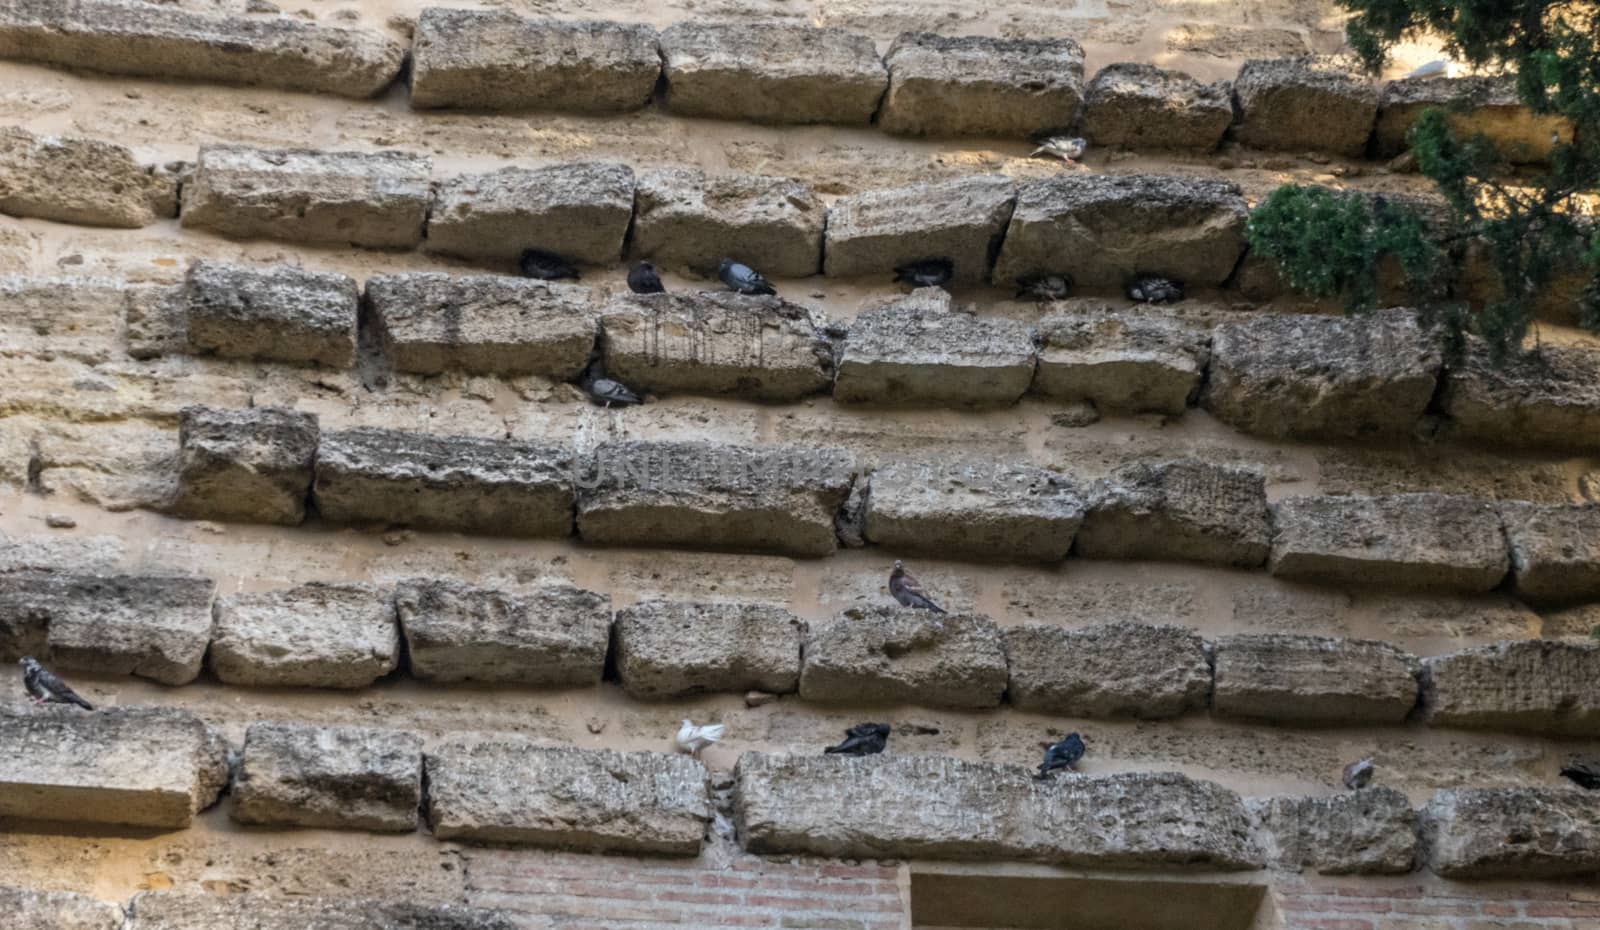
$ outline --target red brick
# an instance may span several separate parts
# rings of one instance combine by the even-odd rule
[[[720,892],[694,891],[664,890],[656,893],[655,900],[662,902],[676,902],[680,903],[729,906],[740,904],[740,895]]]
[[[1383,914],[1391,911],[1391,902],[1376,899],[1346,900],[1317,896],[1302,896],[1292,895],[1283,897],[1279,903],[1280,908],[1287,911],[1303,913],[1364,914]]]
[[[1507,917],[1515,917],[1520,915],[1520,908],[1515,904],[1509,904],[1489,902],[1485,902],[1478,907],[1481,913],[1488,916]]]
[[[1600,917],[1600,903],[1555,903],[1529,902],[1523,906],[1523,913],[1529,917],[1582,917],[1591,918]]]
[[[1419,886],[1387,887],[1380,885],[1355,885],[1353,886],[1337,886],[1331,889],[1333,893],[1345,897],[1372,897],[1392,899],[1415,899],[1424,897],[1424,889]]]
[[[1285,922],[1285,930],[1375,930],[1374,924],[1370,920],[1354,918],[1325,918],[1302,918]]]
[[[1481,904],[1471,903],[1445,903],[1426,900],[1422,901],[1408,901],[1396,902],[1393,907],[1394,913],[1418,915],[1456,916],[1472,916],[1480,913]]]

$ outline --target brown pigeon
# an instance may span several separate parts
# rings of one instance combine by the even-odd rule
[[[943,615],[946,611],[930,599],[924,592],[919,582],[905,570],[902,561],[896,559],[889,577],[889,589],[899,604],[911,608],[929,610]]]

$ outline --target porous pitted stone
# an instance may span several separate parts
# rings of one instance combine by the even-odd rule
[[[723,290],[645,295],[623,294],[612,298],[601,311],[607,374],[636,390],[665,393],[727,394],[753,400],[785,402],[828,391],[833,375],[832,345],[806,308],[774,296],[745,296]]]
[[[180,284],[133,287],[125,289],[124,334],[126,352],[132,358],[145,359],[184,354],[188,351],[185,316],[186,312],[185,286]]]
[[[526,442],[428,434],[373,428],[322,434],[316,462],[313,498],[318,512],[327,521],[349,523],[397,523],[426,528],[511,535],[566,537],[572,530],[574,452],[567,446],[544,442]]]
[[[1423,701],[1428,721],[1433,725],[1587,737],[1600,737],[1600,643],[1547,640],[1529,640],[1497,643],[1424,659]]]
[[[1052,562],[1066,558],[1088,504],[1087,487],[1064,474],[1023,464],[999,462],[934,461],[925,463],[891,462],[873,470],[866,498],[864,537],[875,544],[903,551],[955,558]]]
[[[1216,417],[1244,432],[1275,438],[1289,437],[1356,438],[1410,435],[1434,395],[1442,359],[1439,343],[1420,327],[1414,314],[1408,311],[1391,311],[1359,318],[1297,314],[1262,314],[1220,324],[1213,330],[1210,372],[1200,403]]]
[[[595,344],[598,319],[591,292],[587,287],[497,275],[452,275],[425,272],[374,276],[367,281],[366,299],[386,355],[395,370],[430,375],[454,370],[471,374],[513,376],[533,374],[564,382],[581,372]]]
[[[1007,672],[1005,644],[1000,630],[989,617],[969,613],[941,614],[901,607],[878,607],[847,609],[832,620],[812,625],[805,639],[799,694],[808,701],[860,704],[916,704],[933,707],[980,708],[998,706],[1006,687]]]
[[[1458,138],[1465,140],[1480,134],[1487,136],[1504,158],[1513,163],[1547,162],[1555,139],[1571,144],[1574,125],[1566,118],[1551,114],[1536,114],[1519,100],[1514,77],[1467,76],[1456,78],[1416,78],[1391,81],[1382,89],[1376,126],[1376,154],[1388,159],[1410,147],[1406,135],[1424,111],[1434,106],[1446,110],[1449,124]]]
[[[1078,867],[1221,870],[1260,868],[1263,855],[1250,836],[1252,821],[1238,795],[1215,784],[1172,773],[1135,773],[1096,777],[1069,775],[1036,782],[1023,767],[931,756],[786,756],[744,753],[736,766],[735,819],[746,849],[757,854],[803,854],[833,857],[947,859],[1027,859]]]
[[[355,727],[329,727],[301,723],[257,722],[246,731],[241,767],[232,789],[235,800],[232,816],[239,823],[405,833],[416,829],[421,798],[422,738],[400,731]]]
[[[0,816],[48,821],[172,829],[187,828],[196,813],[212,805],[229,779],[228,744],[194,715],[174,709],[105,709],[90,713],[68,705],[16,712],[0,709]]]
[[[211,633],[214,584],[209,578],[167,574],[132,575],[26,571],[0,575],[0,661],[13,662],[29,654],[63,671],[77,670],[108,675],[137,675],[170,685],[188,684],[198,675]]]
[[[649,700],[706,692],[741,692],[754,690],[773,694],[792,693],[798,688],[805,623],[785,609],[759,604],[649,601],[618,612],[615,629],[615,664],[623,688],[632,697]]]
[[[622,164],[597,162],[560,164],[539,168],[507,167],[491,173],[457,176],[440,185],[428,218],[425,248],[431,251],[475,259],[505,261],[515,259],[527,248],[543,249],[580,263],[611,265],[619,261],[633,212],[635,181],[631,168]]]
[[[520,739],[450,744],[426,754],[429,818],[438,839],[562,847],[597,851],[695,856],[712,813],[707,787],[707,771],[701,763],[685,755],[540,747]]]
[[[19,127],[0,127],[0,213],[92,226],[138,228],[177,214],[177,183],[173,177],[140,164],[125,146],[74,136],[36,136]]]
[[[1352,157],[1362,155],[1378,114],[1379,92],[1369,79],[1353,74],[1334,61],[1312,58],[1248,60],[1242,67],[1233,85],[1235,102],[1240,116],[1234,130],[1236,138],[1246,145],[1258,148],[1325,151]]]
[[[1179,280],[1191,288],[1218,286],[1228,279],[1244,251],[1247,209],[1239,188],[1230,182],[1211,179],[1153,175],[1122,176],[1074,173],[1023,183],[993,273],[995,284],[1009,286],[1037,274],[1068,274],[1082,287],[1119,290],[1135,273],[1151,273]]]
[[[176,515],[192,519],[295,525],[303,521],[313,473],[313,463],[320,435],[317,416],[277,407],[252,407],[235,411],[191,405],[180,412],[177,486],[166,510]]]
[[[262,269],[202,260],[191,267],[185,281],[185,321],[189,350],[197,354],[291,362],[314,362],[337,368],[351,367],[356,345],[359,298],[355,280],[343,274],[305,271],[288,265]]]
[[[8,930],[124,930],[124,914],[121,907],[75,893],[44,891],[0,886],[0,912],[6,915]]]
[[[828,209],[824,269],[829,277],[872,275],[888,282],[897,266],[921,260],[944,257],[953,263],[953,280],[969,284],[986,281],[1016,200],[1016,183],[1002,176],[978,176],[885,190],[872,190],[840,198]]]
[[[135,898],[131,906],[131,920],[126,930],[380,930],[517,930],[518,926],[507,913],[463,907],[455,904],[421,905],[343,897],[337,898],[290,896],[278,894],[231,894],[227,895],[162,892],[147,892]]]
[[[398,77],[406,53],[399,44],[375,32],[321,26],[293,17],[211,16],[171,6],[115,0],[10,0],[0,8],[0,57],[117,74],[252,85],[361,98],[376,96]]]
[[[525,18],[505,10],[475,10],[429,7],[420,13],[413,38],[410,101],[414,108],[460,107],[481,110],[547,109],[586,113],[615,113],[639,109],[649,102],[661,70],[656,31],[647,25],[607,22]]]
[[[1404,793],[1394,788],[1379,787],[1324,797],[1273,797],[1247,801],[1261,828],[1258,835],[1271,867],[1295,871],[1308,868],[1327,875],[1410,873],[1417,861],[1419,850],[1419,817]]]
[[[1436,873],[1450,879],[1560,879],[1600,872],[1600,793],[1564,788],[1534,787],[1474,788],[1436,791],[1422,815],[1429,867]]]
[[[1037,367],[1031,387],[1032,393],[1064,401],[1089,401],[1104,413],[1159,413],[1171,416],[1182,415],[1197,396],[1210,352],[1208,330],[1164,311],[1134,309],[1123,311],[1058,312],[1046,316],[1038,325],[1039,342]]]
[[[1214,643],[1215,682],[1212,705],[1218,715],[1311,725],[1400,724],[1418,703],[1420,663],[1415,657],[1386,643],[1364,640],[1289,634],[1242,634],[1222,637]]]
[[[1097,73],[1086,89],[1082,131],[1091,143],[1101,146],[1116,145],[1139,149],[1179,149],[1208,152],[1216,148],[1233,119],[1230,82],[1203,84],[1184,72],[1166,70],[1142,63],[1115,63]]]
[[[1160,462],[1137,462],[1120,468],[1096,484],[1092,502],[1077,534],[1077,552],[1085,557],[1195,561],[1250,568],[1266,563],[1272,532],[1263,473],[1255,469],[1211,464],[1194,458]]]
[[[1052,624],[1011,627],[1005,630],[1009,670],[1008,700],[1018,709],[1074,717],[1134,717],[1145,719],[1171,717],[1206,707],[1212,676],[1203,640],[1188,628],[1125,621],[1075,629]]]
[[[1536,351],[1497,362],[1491,359],[1484,345],[1473,340],[1462,364],[1448,369],[1443,397],[1444,410],[1451,420],[1457,436],[1499,446],[1568,449],[1600,453],[1600,350],[1575,346],[1544,345]]]
[[[230,595],[217,600],[215,634],[211,646],[210,669],[227,684],[340,688],[362,688],[396,669],[399,660],[399,633],[389,593],[369,586],[312,583],[285,590]]]
[[[631,253],[666,268],[709,270],[721,255],[749,265],[772,277],[806,277],[817,273],[822,265],[823,235],[829,209],[807,185],[793,179],[734,173],[709,173],[687,168],[665,168],[642,172],[638,177]]]
[[[1082,101],[1084,52],[1077,42],[1067,38],[998,38],[983,36],[945,36],[924,32],[899,34],[884,60],[889,72],[889,87],[877,121],[883,131],[899,134],[939,136],[978,135],[1024,137],[1041,130],[1071,127]]]
[[[1035,350],[1031,329],[1021,321],[1000,317],[983,317],[952,310],[950,294],[940,289],[921,289],[904,298],[864,310],[850,325],[834,386],[834,397],[837,402],[913,406],[993,407],[1011,405],[1026,391],[1034,374]]]
[[[398,584],[394,600],[408,652],[411,674],[419,679],[443,681],[479,681],[549,687],[595,685],[601,680],[611,623],[611,604],[606,596],[566,585],[547,586],[517,593],[476,586],[452,579],[414,579]]]
[[[1547,603],[1568,603],[1600,601],[1600,504],[1568,506],[1507,502],[1499,506],[1510,551],[1517,591],[1525,600]]]
[[[772,24],[709,24],[686,22],[668,28],[659,36],[667,87],[666,102],[669,109],[683,115],[746,120],[763,123],[870,123],[888,83],[888,74],[871,38],[839,30]]]
[[[850,491],[855,471],[853,456],[835,448],[782,445],[743,446],[691,441],[613,441],[602,444],[595,452],[591,474],[579,477],[577,529],[584,541],[612,545],[742,550],[805,557],[827,556],[838,548],[833,521]]]
[[[430,196],[431,159],[398,151],[362,153],[300,149],[262,149],[233,145],[202,145],[194,171],[182,186],[182,226],[204,229],[235,238],[267,238],[295,242],[318,242],[376,248],[413,248],[420,242]]]

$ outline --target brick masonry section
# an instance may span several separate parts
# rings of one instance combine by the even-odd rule
[[[1469,886],[1449,883],[1379,882],[1322,879],[1298,881],[1286,878],[1270,888],[1270,903],[1283,930],[1589,930],[1600,925],[1600,892],[1591,881],[1566,884]]]

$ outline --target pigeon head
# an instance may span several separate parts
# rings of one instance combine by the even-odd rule
[[[893,564],[893,570],[898,571],[903,571],[904,569],[903,560],[896,560]]]
[[[725,273],[736,263],[730,258],[724,257],[719,261],[718,268],[718,273],[721,274]]]
[[[20,659],[18,664],[24,668],[30,670],[39,666],[39,664],[36,660],[29,656],[25,656]]]

